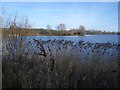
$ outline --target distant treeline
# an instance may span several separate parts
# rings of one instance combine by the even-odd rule
[[[81,25],[77,28],[68,30],[66,30],[66,25],[63,23],[61,23],[54,28],[54,29],[49,25],[47,25],[45,29],[43,28],[31,28],[32,26],[27,18],[21,19],[19,21],[19,16],[18,18],[16,14],[15,17],[13,14],[13,17],[9,17],[9,18],[2,21],[2,24],[4,28],[2,28],[2,32],[0,30],[0,32],[3,35],[11,35],[9,36],[13,35],[16,36],[14,35],[19,36],[37,36],[41,35],[50,36],[75,36],[73,35],[83,36],[87,34],[120,34],[120,32],[109,32],[98,30],[89,30],[84,27],[86,26]]]
[[[94,30],[86,30],[86,34],[120,34],[120,32],[110,32],[106,31]]]
[[[84,29],[79,29],[65,30],[55,30],[49,29],[51,30],[45,29],[34,29],[36,28],[27,29],[15,28],[11,27],[9,28],[3,28],[2,30],[2,34],[5,35],[12,35],[23,36],[27,36],[25,35],[30,36],[39,36],[40,35],[45,36],[43,35],[48,36],[71,36],[78,35],[83,36],[87,34],[87,35],[90,34],[94,35],[95,34],[120,34],[120,32],[110,32],[102,31],[98,30],[100,31],[96,30],[86,30],[83,28]]]

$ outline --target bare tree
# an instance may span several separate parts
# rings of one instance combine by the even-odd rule
[[[8,18],[4,18],[3,16],[3,26],[4,28],[8,28],[9,29],[9,33],[8,31],[7,35],[14,36],[22,36],[20,35],[26,36],[28,33],[28,29],[31,28],[31,25],[27,17],[24,16],[20,17],[19,17],[17,13],[13,15],[9,15],[9,17]]]
[[[58,25],[60,31],[61,30],[65,30],[66,29],[66,25],[62,23]]]
[[[7,53],[13,57],[16,57],[20,55],[23,55],[23,53],[27,46],[27,37],[26,37],[28,34],[28,29],[30,26],[30,24],[27,18],[22,19],[24,18],[23,17],[21,18],[17,16],[19,15],[12,15],[12,17],[9,16],[6,20],[6,18],[2,18],[4,19],[4,28],[2,30],[3,33],[2,34],[3,37],[1,38],[3,39],[2,46],[7,47],[9,48],[5,49],[3,53],[7,54],[5,53],[7,52],[9,52]],[[18,61],[21,63],[22,61],[23,60]]]
[[[85,35],[86,28],[85,30],[85,28],[82,24],[81,26],[80,24],[79,29],[78,31],[80,35]]]
[[[58,25],[57,28],[59,31],[60,29],[60,35],[63,35],[63,31],[66,29],[66,25],[62,23]]]
[[[50,36],[51,35],[51,31],[49,31],[53,29],[52,28],[50,25],[47,25],[47,29]]]
[[[47,25],[47,30],[51,30],[53,28],[49,25]]]

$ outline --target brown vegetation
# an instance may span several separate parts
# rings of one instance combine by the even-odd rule
[[[17,47],[13,46],[14,44],[15,46],[15,40],[14,43],[10,41],[7,45],[3,47],[3,53],[2,57],[3,61],[2,60],[3,69],[2,80],[3,84],[3,88],[14,88],[12,87],[21,88],[117,88],[118,86],[118,59],[116,55],[116,54],[107,59],[104,58],[104,54],[106,50],[100,53],[97,51],[101,51],[105,49],[109,49],[111,44],[97,44],[92,48],[94,48],[92,52],[93,52],[90,56],[85,54],[84,53],[84,57],[81,56],[82,51],[90,47],[85,45],[84,46],[84,42],[80,42],[76,45],[72,45],[72,42],[68,41],[54,41],[56,40],[50,41],[51,40],[46,41],[36,40],[34,39],[31,43],[31,41],[27,44],[21,41],[22,45],[17,39],[18,45]],[[70,45],[71,49],[67,49]],[[86,44],[90,46],[90,43]],[[32,46],[33,48],[30,47]],[[78,51],[81,50],[80,52]]]
[[[23,27],[10,27],[8,31],[7,29],[3,32],[2,53],[2,82],[3,88],[118,88],[118,59],[119,55],[117,54],[119,50],[120,46],[119,44],[103,43],[97,43],[95,44],[87,42],[81,41],[75,44],[71,41],[59,40],[50,40],[46,41],[42,40],[38,40],[34,39],[35,40],[29,41],[25,36],[30,35],[28,34],[29,29],[24,27],[24,33],[23,31]],[[112,49],[112,56],[108,51]],[[57,35],[55,31],[53,30],[55,35]],[[86,50],[90,50],[90,52],[88,51]],[[107,54],[107,59],[106,57]]]

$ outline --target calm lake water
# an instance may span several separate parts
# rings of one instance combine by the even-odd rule
[[[49,48],[51,52],[52,51],[54,58],[58,52],[60,56],[61,54],[61,57],[65,57],[63,56],[67,53],[71,53],[68,55],[74,55],[81,59],[88,58],[86,59],[90,60],[88,59],[92,57],[92,55],[101,56],[102,59],[109,60],[114,57],[118,57],[118,47],[120,43],[120,41],[118,41],[118,40],[120,36],[120,35],[87,35],[85,36],[30,36],[29,35],[28,40],[33,41],[31,46],[30,44],[29,46],[31,47],[28,47],[32,50],[30,51],[36,51],[34,52],[39,53],[39,49],[37,45],[34,41],[33,38],[42,41],[40,40],[47,41],[44,45],[43,43],[43,45],[46,52],[49,52]],[[48,41],[49,40],[54,40],[52,41],[56,40],[54,41],[60,40],[64,40],[64,42],[59,44],[59,43],[56,42],[52,43]],[[74,44],[70,45],[64,44],[67,39],[67,41],[69,40],[74,42]],[[79,41],[84,41],[87,43],[80,43],[79,45]]]
[[[108,43],[106,42],[115,43],[120,43],[120,41],[118,39],[120,36],[120,35],[88,35],[84,36],[30,36],[27,38],[31,39],[36,38],[34,39],[48,40],[55,40],[53,39],[60,40],[70,40],[75,42],[76,43],[80,41],[82,41],[94,43]]]
[[[120,41],[118,41],[120,35],[88,35],[84,36],[29,36],[27,37],[28,41],[28,43],[26,43],[26,40],[24,44],[28,46],[24,49],[21,49],[20,47],[20,51],[23,52],[28,53],[30,55],[39,55],[37,54],[41,53],[41,48],[40,50],[41,45],[37,42],[34,41],[33,38],[37,40],[36,41],[41,41],[42,44],[44,49],[46,50],[44,51],[48,53],[52,52],[53,57],[56,57],[57,53],[59,55],[61,55],[61,57],[65,57],[66,54],[76,57],[77,55],[78,59],[83,59],[83,61],[86,57],[88,60],[94,55],[99,57],[100,55],[101,57],[104,60],[110,60],[111,58],[118,57],[118,52],[120,48]],[[15,50],[13,47],[11,52],[17,53],[16,52],[16,47],[17,45],[20,46],[19,37],[15,44]],[[66,39],[69,42],[68,40],[75,42],[71,44],[66,43]],[[58,43],[57,41],[63,41],[62,43]],[[7,51],[5,48],[4,53],[8,52]],[[80,41],[86,41],[84,42],[78,42]],[[52,41],[49,40],[54,40]],[[54,41],[55,41],[56,42],[52,42]],[[45,44],[44,42],[45,40]],[[46,42],[47,41],[49,42]]]

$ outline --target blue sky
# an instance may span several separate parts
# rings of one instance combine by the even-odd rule
[[[15,14],[16,11],[18,14],[27,16],[29,20],[33,25],[33,27],[40,28],[46,28],[47,25],[49,25],[54,29],[58,24],[62,23],[66,24],[67,29],[76,28],[80,27],[79,26],[79,25],[83,25],[88,29],[95,29],[104,31],[118,31],[118,3],[116,2],[33,2],[21,2],[23,3],[17,2],[16,3],[12,2],[11,3],[5,2],[7,3],[2,3],[3,13],[4,16],[8,16],[10,14]]]

